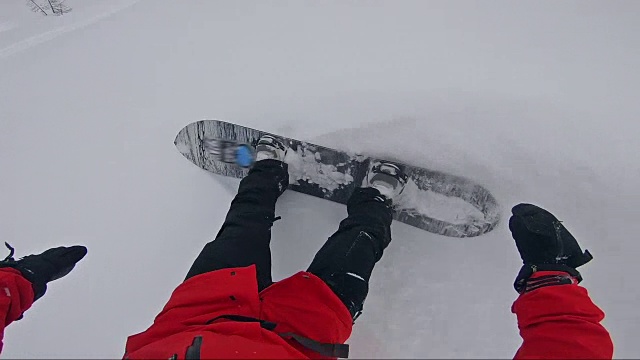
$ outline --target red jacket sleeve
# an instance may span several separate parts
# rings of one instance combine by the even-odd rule
[[[19,271],[11,268],[2,268],[0,271],[0,353],[3,346],[2,340],[4,336],[4,329],[12,322],[20,318],[23,313],[32,306],[34,295],[33,289],[31,283],[23,277]]]
[[[578,358],[589,359],[611,359],[613,355],[613,344],[608,332],[600,323],[604,317],[604,313],[591,300],[586,289],[576,284],[543,287],[521,295],[514,303],[511,311],[517,315],[518,325],[523,342],[515,357],[517,359],[542,358],[546,359],[555,358],[574,359]],[[542,271],[535,274],[532,278],[547,275],[565,274],[556,272]]]

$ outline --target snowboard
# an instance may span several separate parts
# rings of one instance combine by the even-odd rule
[[[370,165],[379,159],[326,147],[218,120],[202,120],[190,124],[179,131],[174,142],[179,152],[197,166],[218,175],[241,178],[248,174],[254,147],[261,135],[268,134],[277,138],[288,148],[284,161],[288,164],[290,181],[288,189],[342,204],[346,204],[354,189],[361,186]],[[391,161],[402,169],[409,176],[405,189],[394,201],[394,220],[440,235],[462,238],[479,236],[493,230],[500,220],[499,205],[488,190],[466,178],[434,170]]]

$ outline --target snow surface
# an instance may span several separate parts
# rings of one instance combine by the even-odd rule
[[[498,1],[237,2],[145,0],[67,1],[74,11],[59,18],[32,13],[23,1],[0,1],[0,239],[13,243],[21,256],[61,244],[86,244],[90,253],[70,275],[50,285],[47,295],[6,331],[3,358],[56,357],[121,358],[126,336],[147,328],[202,247],[218,231],[239,182],[214,176],[190,164],[172,145],[176,133],[188,123],[205,118],[217,118],[327,146],[392,158],[472,178],[492,191],[506,212],[517,202],[533,202],[554,211],[596,259],[581,269],[592,297],[607,313],[605,324],[612,334],[618,359],[640,354],[640,315],[637,309],[640,293],[637,279],[639,176],[638,122],[640,3],[633,1]],[[350,340],[353,357],[508,358],[521,344],[510,306],[516,296],[511,284],[521,262],[504,221],[500,227],[485,236],[465,240],[438,236],[395,222],[392,243],[373,274],[370,294]],[[279,279],[305,268],[345,214],[344,206],[287,191],[279,201],[273,235],[274,278]]]

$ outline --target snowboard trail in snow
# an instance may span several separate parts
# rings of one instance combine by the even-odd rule
[[[32,36],[0,49],[0,59],[6,58],[26,50],[30,48],[54,39],[66,33],[86,27],[132,6],[141,0],[131,0],[133,1],[117,7],[109,11],[69,25],[64,26],[36,35]],[[0,23],[0,33],[3,29]],[[5,30],[9,30],[12,28],[4,29]]]

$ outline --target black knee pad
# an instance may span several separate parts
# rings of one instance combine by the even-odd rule
[[[362,312],[364,302],[367,296],[369,287],[367,281],[362,277],[353,273],[335,273],[327,276],[320,276],[320,277],[342,301],[348,309],[354,321]]]

